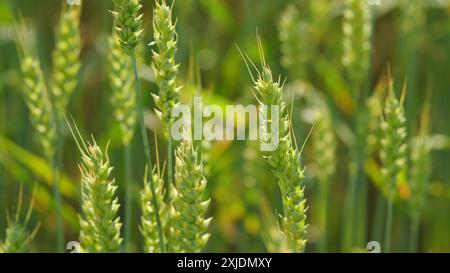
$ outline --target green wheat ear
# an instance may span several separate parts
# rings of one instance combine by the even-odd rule
[[[380,144],[379,142],[381,131],[380,133],[380,128],[379,121],[383,111],[382,100],[381,102],[380,94],[375,93],[366,99],[364,109],[361,109],[361,112],[357,120],[357,147],[358,151],[361,151],[360,156],[362,157],[359,160],[365,161],[376,151]]]
[[[252,77],[254,84],[255,95],[261,106],[279,106],[279,118],[278,123],[279,133],[279,144],[277,149],[266,156],[279,185],[281,191],[284,213],[281,217],[281,229],[284,235],[287,239],[289,250],[293,252],[303,252],[305,248],[307,227],[306,220],[306,199],[304,195],[304,172],[300,163],[300,156],[301,152],[297,149],[291,133],[291,122],[283,96],[283,87],[280,80],[274,81],[270,68],[265,61],[261,40],[258,35],[258,45],[262,67],[261,71],[257,71],[257,79]],[[271,136],[267,132],[263,132],[262,141],[269,140]],[[271,128],[272,118],[266,118],[267,128]],[[248,62],[252,62],[249,58],[242,55],[249,70]]]
[[[175,27],[176,25],[172,19],[172,8],[167,5],[165,0],[156,0],[153,16],[154,42],[156,49],[152,51],[153,57],[153,61],[152,65],[155,76],[155,81],[159,89],[159,95],[153,94],[156,107],[155,111],[165,128],[166,134],[168,134],[172,123],[171,112],[178,102],[180,88],[176,86],[176,79],[179,66],[175,60],[175,56],[177,49],[177,35]]]
[[[147,179],[147,170],[144,181],[144,187],[141,193],[141,203],[142,213],[140,231],[144,240],[144,251],[147,253],[156,253],[161,252],[159,238],[158,229],[156,223],[156,216],[153,204],[153,197],[152,192],[148,183],[146,183]],[[156,195],[159,206],[159,214],[161,218],[162,226],[164,230],[168,230],[169,208],[164,202],[164,181],[155,168],[152,174],[154,178]],[[164,241],[167,241],[166,237]]]
[[[347,75],[354,88],[361,88],[361,86],[366,80],[370,63],[371,41],[371,37],[372,33],[370,8],[366,1],[356,0],[345,0],[345,6],[343,20],[343,51],[342,62],[347,71]],[[353,90],[353,92],[357,92],[361,90]]]
[[[115,118],[119,123],[122,134],[122,141],[125,146],[129,144],[133,137],[136,125],[137,119],[136,94],[133,90],[134,80],[133,69],[129,60],[129,57],[125,54],[121,48],[121,44],[117,33],[114,31],[110,40],[110,51],[109,62],[110,66],[109,75],[109,79],[112,91],[111,101],[114,109]]]
[[[80,218],[80,224],[81,228],[80,235],[80,241],[83,251],[92,253],[105,252],[111,253],[120,251],[122,239],[120,234],[121,224],[118,214],[119,204],[116,196],[117,186],[113,178],[110,178],[113,168],[109,165],[109,159],[106,153],[102,151],[93,138],[91,143],[85,143],[75,124],[76,135],[69,123],[67,123],[81,153],[82,162],[78,165],[81,172],[82,194],[82,208],[83,214]]]
[[[318,173],[317,174],[318,180],[322,183],[329,183],[329,178],[335,173],[336,165],[336,159],[335,161],[337,146],[337,140],[334,131],[332,116],[328,107],[325,103],[316,107],[316,117],[315,124],[312,141],[314,154],[316,155],[316,161]]]
[[[393,198],[401,175],[406,175],[407,161],[407,151],[408,147],[407,142],[407,136],[405,110],[403,105],[405,93],[405,86],[400,101],[395,94],[393,80],[389,78],[388,94],[385,103],[381,124],[382,137],[381,142],[381,152],[380,156],[383,164],[383,173],[386,182],[385,189],[389,199]]]
[[[176,193],[173,203],[173,215],[171,221],[171,241],[172,247],[175,252],[200,252],[206,244],[211,234],[206,232],[212,218],[205,219],[204,215],[210,203],[210,199],[204,200],[203,196],[207,183],[203,173],[203,166],[198,157],[197,149],[194,148],[192,142],[184,141],[179,146],[176,151],[175,188]]]
[[[30,35],[25,24],[22,19],[17,25],[15,32],[20,61],[20,66],[23,78],[23,93],[29,112],[29,116],[36,136],[36,140],[41,147],[43,152],[49,160],[52,158],[55,152],[56,134],[56,124],[53,115],[52,106],[51,102],[37,53],[33,50],[34,46]]]
[[[59,120],[63,120],[71,94],[74,92],[78,82],[77,78],[81,65],[79,57],[81,51],[80,20],[81,6],[71,6],[63,5],[62,12],[56,35],[56,46],[53,52],[53,85],[51,89],[55,106],[55,112]]]
[[[283,65],[294,79],[304,79],[306,76],[307,65],[312,53],[310,46],[310,33],[306,22],[301,15],[298,7],[293,4],[289,4],[282,14],[278,27],[279,31],[279,37],[281,44],[281,50],[283,54],[281,61]]]
[[[23,253],[28,251],[29,245],[36,235],[40,226],[38,224],[31,232],[28,230],[28,226],[31,216],[33,210],[35,191],[33,194],[32,200],[29,205],[25,218],[22,222],[20,218],[22,204],[23,194],[23,189],[21,188],[19,195],[17,209],[16,214],[12,220],[8,213],[7,218],[7,225],[5,241],[2,243],[0,243],[0,253]]]
[[[113,0],[118,10],[112,12],[115,19],[116,25],[116,29],[118,33],[120,39],[121,45],[125,53],[132,58],[134,58],[136,54],[136,50],[142,38],[143,34],[143,15],[141,10],[142,6],[139,0]]]

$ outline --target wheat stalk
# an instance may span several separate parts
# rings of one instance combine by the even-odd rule
[[[53,52],[53,84],[51,90],[55,107],[55,112],[59,121],[63,121],[67,106],[71,95],[74,91],[78,82],[77,78],[81,65],[79,60],[79,56],[81,51],[80,20],[81,6],[68,6],[64,5],[62,11],[60,21],[58,25],[56,36],[56,46]]]
[[[337,140],[334,131],[332,115],[331,114],[327,104],[321,100],[316,107],[316,114],[315,125],[312,137],[312,144],[313,152],[315,156],[315,160],[317,172],[318,189],[319,225],[322,230],[321,238],[319,244],[319,249],[321,252],[325,252],[327,248],[328,216],[329,193],[334,172],[335,174],[336,164]]]
[[[411,218],[410,252],[416,252],[418,247],[419,227],[422,214],[425,207],[427,187],[431,177],[431,149],[428,136],[430,129],[430,101],[427,101],[422,113],[419,135],[414,138],[411,143],[411,150],[410,154],[411,162],[411,166],[409,179],[411,188],[410,212]]]
[[[19,52],[20,64],[24,84],[23,89],[24,98],[27,105],[32,126],[33,126],[36,140],[41,147],[42,151],[46,157],[51,163],[52,171],[52,183],[55,212],[57,236],[56,244],[59,251],[63,250],[64,233],[61,215],[61,200],[58,182],[59,171],[57,169],[57,160],[55,147],[57,143],[57,123],[54,108],[51,102],[50,95],[48,91],[38,55],[33,49],[34,45],[25,23],[22,18],[16,27],[15,36]]]
[[[114,108],[114,115],[120,127],[122,142],[124,146],[124,166],[125,194],[125,219],[124,223],[125,237],[125,245],[128,250],[130,244],[132,213],[132,189],[131,166],[131,150],[130,143],[133,138],[137,120],[136,94],[133,90],[134,78],[132,67],[128,56],[122,50],[120,41],[117,33],[114,30],[110,40],[109,73],[109,80],[112,91],[111,102]]]
[[[205,219],[204,215],[210,203],[210,199],[204,200],[202,196],[207,185],[207,181],[203,173],[203,166],[199,159],[197,150],[190,141],[183,141],[176,150],[175,187],[176,194],[173,203],[173,210],[171,234],[173,238],[171,239],[172,247],[175,252],[200,252],[206,244],[210,236],[206,231],[212,219],[212,218]]]
[[[304,188],[303,184],[304,174],[300,164],[300,153],[294,146],[294,142],[291,134],[290,121],[289,115],[284,101],[282,91],[283,89],[280,80],[274,82],[271,70],[265,61],[261,40],[258,35],[258,45],[262,66],[261,71],[257,70],[258,74],[256,79],[252,77],[254,84],[255,95],[260,103],[261,109],[265,106],[279,106],[278,134],[280,139],[278,149],[270,153],[267,157],[273,173],[277,179],[280,190],[281,190],[284,213],[282,216],[282,230],[287,239],[290,251],[297,252],[303,252],[306,244],[305,236],[307,227],[306,222],[306,200],[304,196]],[[270,129],[272,119],[269,112],[264,121]],[[263,135],[261,140],[270,140],[270,135]],[[243,57],[250,72],[247,60],[251,62],[251,59]],[[267,132],[262,133],[267,134]]]
[[[398,100],[395,94],[393,80],[389,78],[388,95],[385,103],[381,125],[382,134],[381,145],[381,151],[380,155],[383,166],[383,172],[385,183],[385,190],[387,194],[388,204],[388,212],[385,233],[385,251],[389,253],[391,240],[394,196],[400,175],[406,175],[407,155],[407,142],[406,119],[403,104],[405,96],[405,86],[402,93],[402,97]]]

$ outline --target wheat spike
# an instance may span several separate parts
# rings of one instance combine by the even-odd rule
[[[372,32],[370,8],[366,1],[356,0],[345,0],[345,4],[343,20],[343,51],[342,62],[347,71],[347,75],[352,85],[356,88],[361,88],[361,86],[366,80],[370,63],[371,39]],[[352,92],[357,92],[362,90],[352,90]]]
[[[113,1],[117,8],[117,10],[112,12],[115,19],[116,25],[116,29],[118,33],[120,40],[122,48],[126,54],[135,59],[136,49],[141,41],[143,34],[143,15],[141,10],[142,6],[139,0],[113,0]]]
[[[144,249],[146,253],[156,253],[161,252],[158,231],[156,223],[156,218],[153,203],[153,195],[148,183],[144,183],[144,189],[141,192],[141,205],[142,213],[140,230],[144,241]],[[169,212],[169,207],[164,202],[164,181],[155,168],[152,174],[154,178],[155,185],[155,189],[159,206],[159,214],[161,218],[162,226],[166,232],[168,228]],[[144,182],[148,179],[145,176]]]
[[[206,187],[207,183],[203,173],[203,165],[199,162],[198,153],[190,141],[183,141],[177,149],[176,154],[175,181],[175,197],[173,203],[173,210],[171,234],[173,237],[171,240],[174,252],[200,252],[206,244],[211,234],[206,232],[212,218],[205,219],[204,215],[210,203],[210,199],[204,200],[202,196]]]
[[[265,61],[261,41],[258,36],[258,48],[259,48],[262,67],[254,81],[254,89],[261,106],[270,106],[274,105],[279,107],[278,133],[279,139],[279,144],[278,148],[267,156],[268,161],[272,168],[272,171],[278,182],[279,187],[281,191],[284,211],[281,228],[288,241],[290,251],[297,252],[303,252],[306,244],[305,236],[307,231],[306,218],[306,199],[304,195],[304,188],[303,184],[304,174],[300,164],[300,152],[294,146],[294,141],[291,134],[290,125],[290,119],[286,104],[283,99],[282,88],[280,80],[274,82],[271,70]],[[264,122],[271,128],[272,119],[269,112],[267,118]],[[270,139],[270,135],[262,136],[263,141]]]
[[[102,151],[93,138],[91,143],[86,143],[82,138],[76,125],[75,124],[76,134],[70,124],[67,121],[70,130],[74,138],[81,153],[82,162],[78,165],[81,172],[82,194],[82,208],[83,214],[80,218],[80,240],[81,246],[84,252],[95,253],[108,252],[110,253],[119,251],[122,240],[120,230],[122,225],[118,213],[120,205],[116,196],[117,187],[113,178],[110,178],[113,168],[109,165],[109,159],[106,153]]]
[[[176,86],[176,79],[179,66],[175,60],[175,56],[177,49],[177,35],[175,27],[176,25],[172,19],[172,8],[167,5],[165,0],[157,0],[153,15],[154,42],[156,49],[152,51],[153,59],[152,65],[155,76],[155,81],[159,90],[159,95],[153,94],[154,101],[157,108],[155,111],[165,128],[167,135],[172,123],[171,112],[178,102],[180,88]]]
[[[69,6],[63,5],[62,12],[56,35],[56,46],[53,52],[53,84],[51,89],[55,108],[55,113],[59,120],[63,120],[65,115],[69,100],[71,95],[74,91],[78,83],[78,75],[81,65],[79,57],[81,51],[80,20],[81,6]]]
[[[112,91],[111,102],[114,108],[114,115],[120,126],[122,137],[122,141],[125,147],[129,144],[133,137],[137,120],[136,95],[133,89],[134,77],[132,67],[128,57],[122,50],[119,38],[116,32],[113,32],[111,39],[110,37],[109,75],[109,79]]]

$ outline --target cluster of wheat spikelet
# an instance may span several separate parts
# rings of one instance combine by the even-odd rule
[[[83,216],[80,216],[80,224],[81,228],[80,235],[80,241],[83,251],[96,253],[97,252],[118,252],[120,248],[122,240],[120,233],[121,225],[120,218],[118,215],[119,206],[117,197],[115,197],[117,189],[114,179],[110,177],[113,168],[110,166],[108,156],[97,145],[94,140],[86,146],[85,142],[81,138],[77,141],[82,157],[82,162],[79,166],[81,173],[81,180],[83,192],[82,203]]]
[[[71,95],[74,91],[78,83],[78,75],[81,65],[79,57],[81,50],[80,21],[81,6],[63,6],[63,10],[61,16],[56,35],[56,46],[53,52],[53,84],[51,90],[53,99],[55,106],[55,112],[58,120],[62,121],[66,112],[66,109]]]
[[[156,253],[161,252],[156,222],[156,215],[154,207],[152,203],[153,201],[153,194],[148,184],[144,182],[144,187],[141,191],[141,205],[142,213],[140,231],[144,240],[144,251],[147,253]],[[162,226],[165,232],[164,241],[168,243],[169,231],[169,218],[170,206],[164,203],[164,181],[160,174],[157,172],[157,168],[154,168],[152,175],[154,176],[156,197],[159,205],[159,215],[161,216]],[[166,243],[165,248],[166,250],[168,248],[168,244]],[[143,181],[147,181],[146,177]]]
[[[371,23],[371,17],[370,8],[365,1],[355,0],[346,0],[343,19],[343,39],[342,43],[343,47],[342,65],[346,68],[348,78],[353,89],[358,89],[362,87],[369,73],[372,28]],[[353,94],[357,94],[362,90],[350,90]]]
[[[8,213],[7,216],[7,227],[4,242],[0,242],[0,253],[23,253],[29,251],[29,245],[35,236],[39,228],[38,224],[31,232],[28,228],[28,226],[33,209],[34,203],[34,192],[33,197],[26,212],[25,218],[22,220],[20,216],[21,212],[23,196],[23,189],[21,188],[19,195],[18,202],[15,215],[12,220]]]
[[[155,109],[156,114],[160,119],[165,129],[166,136],[169,137],[169,132],[172,121],[171,115],[172,113],[172,109],[178,104],[180,88],[176,85],[176,79],[179,65],[175,62],[175,56],[177,49],[177,35],[172,17],[172,8],[168,6],[165,0],[161,1],[157,0],[153,15],[153,20],[154,42],[156,49],[152,51],[153,59],[152,65],[155,76],[155,83],[157,84],[159,91],[158,95],[153,94],[154,99],[157,109]]]

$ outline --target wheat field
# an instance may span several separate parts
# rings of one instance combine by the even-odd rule
[[[29,252],[141,252],[152,253],[245,252],[294,253],[348,252],[450,252],[450,119],[448,91],[450,84],[450,0],[279,0],[177,0],[43,0],[37,1],[3,0],[0,6],[0,253]],[[227,112],[230,106],[242,106],[248,113]],[[231,130],[221,128],[231,123]]]

